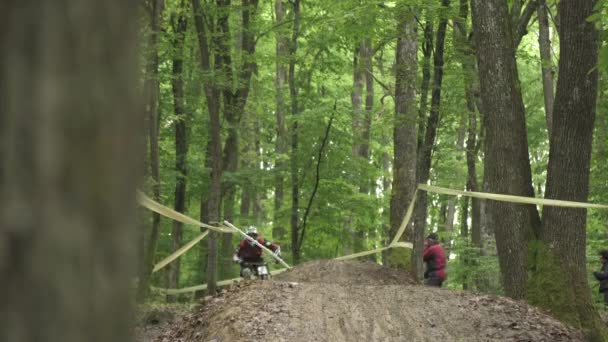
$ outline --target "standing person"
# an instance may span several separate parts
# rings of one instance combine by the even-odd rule
[[[438,241],[438,235],[435,233],[430,233],[425,240],[425,248],[423,252],[423,260],[426,264],[426,270],[424,274],[425,284],[431,286],[441,287],[446,277],[445,266],[446,268],[446,260],[445,251]]]
[[[593,273],[596,279],[600,282],[599,291],[603,296],[605,308],[608,308],[608,250],[603,250],[599,252],[600,260],[602,264],[600,271],[597,271]]]

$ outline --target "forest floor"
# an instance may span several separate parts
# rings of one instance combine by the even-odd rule
[[[140,342],[218,342],[270,340],[275,341],[511,341],[583,341],[582,334],[523,302],[492,295],[483,295],[415,285],[406,272],[381,266],[370,262],[336,261],[317,261],[303,264],[268,281],[253,281],[236,284],[214,297],[207,297],[202,304],[188,313],[175,316],[170,322],[160,323],[149,335],[139,334]]]

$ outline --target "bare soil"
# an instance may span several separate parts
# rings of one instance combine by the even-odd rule
[[[475,294],[415,285],[406,272],[383,267],[372,263],[325,261],[317,261],[301,265],[268,281],[253,281],[237,284],[213,298],[208,298],[192,312],[176,320],[153,341],[160,342],[202,342],[257,341],[261,340],[306,342],[313,341],[584,341],[581,333],[564,325],[555,319],[524,303],[497,296]]]

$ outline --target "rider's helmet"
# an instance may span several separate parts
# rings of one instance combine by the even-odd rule
[[[246,234],[253,238],[257,238],[258,234],[258,231],[256,227],[254,226],[248,226],[247,229]]]

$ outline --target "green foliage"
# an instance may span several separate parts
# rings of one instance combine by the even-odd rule
[[[392,163],[394,71],[397,15],[401,6],[416,5],[426,19],[437,20],[441,2],[415,1],[382,2],[346,0],[337,2],[313,0],[302,3],[302,29],[295,58],[300,113],[298,117],[299,146],[296,155],[276,153],[276,34],[281,33],[291,37],[293,14],[290,3],[286,1],[286,24],[276,26],[273,2],[261,2],[253,26],[257,42],[254,56],[237,56],[235,47],[240,38],[240,2],[233,2],[230,12],[229,54],[234,58],[236,72],[241,62],[251,60],[257,62],[245,111],[239,127],[240,158],[238,171],[224,175],[224,181],[230,180],[238,183],[235,219],[236,226],[257,225],[265,237],[272,238],[272,227],[279,225],[289,230],[291,209],[289,158],[295,158],[299,170],[300,204],[299,212],[301,218],[313,190],[319,148],[330,117],[336,115],[321,162],[319,188],[311,207],[302,252],[303,261],[342,255],[353,246],[353,226],[364,250],[386,245],[390,190],[382,185],[385,180],[390,184],[392,169],[383,169],[383,158],[386,153]],[[202,73],[199,66],[199,49],[189,1],[166,0],[160,39],[160,142],[162,204],[173,206],[176,177],[175,164],[175,121],[187,120],[189,141],[186,215],[200,218],[200,203],[207,193],[206,147],[208,138],[208,115],[202,83],[207,79],[230,87],[223,75]],[[466,145],[459,141],[465,134],[468,122],[462,67],[451,24],[447,35],[439,130],[434,148],[430,183],[457,189],[464,189],[467,175],[466,160]],[[537,37],[537,24],[532,23],[517,52],[519,75],[526,112],[529,148],[535,192],[539,197],[543,195],[549,154]],[[484,248],[484,253],[470,244],[470,236],[461,236],[463,215],[459,198],[457,202],[454,231],[444,233],[450,249],[448,287],[502,294],[497,258],[490,248]],[[370,161],[352,157],[353,136],[351,95],[353,87],[353,62],[355,47],[363,38],[369,38],[374,48],[374,102],[370,138]],[[605,165],[608,135],[600,120],[608,121],[608,88],[605,83],[608,76],[608,35],[604,29],[608,20],[606,0],[598,1],[597,14],[591,17],[601,30],[602,48],[598,67],[603,78],[598,104],[598,128],[595,136],[590,185],[590,202],[608,203],[608,169]],[[171,21],[181,12],[188,16],[188,23],[183,54],[186,115],[178,118],[174,112],[172,86],[172,60],[177,55],[172,43],[176,35]],[[608,211],[589,211],[587,233],[589,270],[597,268],[594,257],[599,249],[608,248]],[[206,264],[200,265],[205,252],[205,243],[181,257],[180,287],[203,283]],[[445,224],[442,210],[449,198],[431,195],[429,199],[429,230],[439,230]],[[157,261],[171,253],[171,222],[163,219]],[[411,251],[397,248],[388,254],[388,263],[409,269]],[[274,188],[276,175],[283,175],[285,192],[280,212],[274,214]],[[477,125],[479,151],[476,165],[479,188],[483,177],[483,136],[479,119]],[[240,208],[246,188],[254,194],[249,211],[241,213]],[[546,280],[534,279],[530,296],[538,299]],[[192,239],[200,232],[198,228],[184,227],[183,244]],[[216,3],[203,1],[205,14],[211,17],[217,13]],[[290,234],[278,241],[289,261]],[[559,58],[558,36],[553,26],[554,66]],[[165,273],[157,272],[153,279],[154,286],[164,287]],[[458,4],[453,2],[447,14],[451,19],[458,12]],[[288,137],[295,118],[287,114]],[[359,192],[361,184],[368,184],[369,193]],[[142,18],[143,36],[147,35],[146,18]],[[224,119],[221,134],[225,140],[227,123]],[[285,89],[285,100],[289,114],[289,92]],[[419,28],[419,43],[423,40],[423,29]],[[283,169],[277,167],[278,160],[286,163]],[[491,236],[485,243],[492,246]],[[419,83],[422,77],[419,66]]]
[[[449,261],[447,286],[450,288],[459,289],[466,288],[466,290],[503,295],[504,294],[500,279],[500,272],[498,263],[498,259],[496,255],[483,255],[479,248],[472,246],[468,240],[458,237],[453,240],[453,247],[451,250],[451,260]]]

